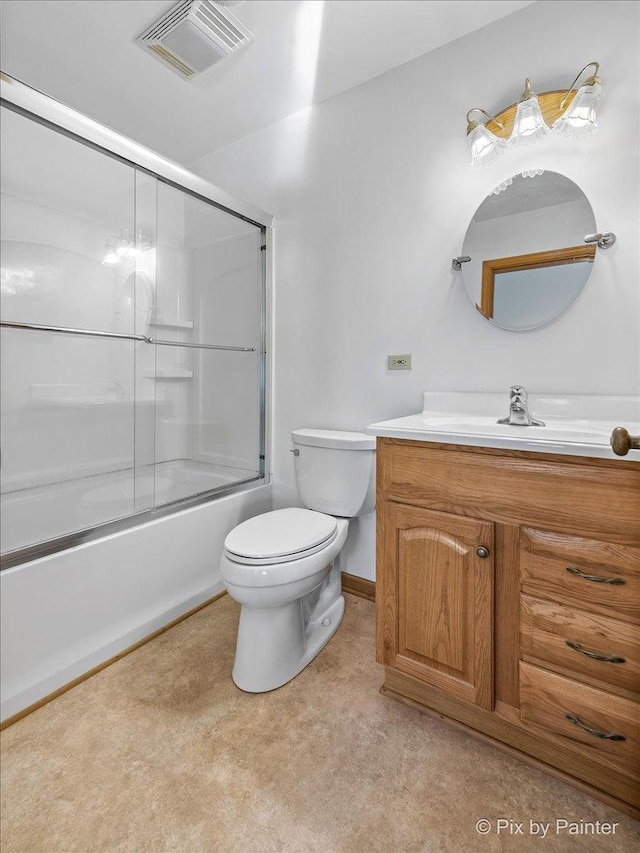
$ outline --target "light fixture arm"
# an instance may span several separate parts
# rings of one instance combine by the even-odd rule
[[[468,111],[466,116],[467,124],[467,135],[480,123],[472,120],[470,118],[471,113],[475,112],[479,112],[484,114],[488,119],[494,121],[500,128],[504,129],[503,123],[499,121],[496,117],[490,114],[482,108],[473,108]]]
[[[534,97],[537,97],[536,93],[532,90],[530,78],[527,77],[525,80],[525,87],[520,98],[518,103],[528,100]]]
[[[575,78],[566,92],[559,106],[559,110],[562,111],[568,98],[577,82],[585,71],[592,66],[595,66],[595,72],[585,81],[585,85],[592,85],[597,82],[600,82],[598,75],[600,64],[594,61],[587,64],[582,68]]]

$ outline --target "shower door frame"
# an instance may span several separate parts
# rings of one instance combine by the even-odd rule
[[[259,454],[257,475],[237,483],[221,486],[187,497],[45,541],[11,551],[1,556],[0,571],[92,541],[234,493],[248,490],[268,483],[270,474],[271,420],[271,316],[273,269],[273,215],[234,197],[179,165],[118,133],[20,81],[0,71],[0,105],[150,176],[158,181],[219,209],[260,229],[260,264],[259,425]],[[111,334],[100,336],[129,338],[156,342],[145,336]],[[205,349],[232,349],[245,350],[249,348],[204,346]],[[37,325],[25,323],[24,327],[38,329]],[[75,334],[83,334],[83,330],[67,330]],[[6,323],[10,327],[22,324]]]

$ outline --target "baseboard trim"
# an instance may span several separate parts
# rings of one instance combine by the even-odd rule
[[[27,707],[7,718],[0,723],[0,731],[7,728],[55,699],[131,653],[172,628],[227,594],[224,590],[196,606],[145,637],[135,642],[118,653],[53,691]]]
[[[375,600],[375,590],[376,586],[375,582],[343,572],[342,575],[342,587],[343,591],[374,602]]]

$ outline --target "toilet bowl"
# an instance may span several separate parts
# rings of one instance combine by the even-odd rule
[[[348,535],[349,519],[374,509],[374,470],[375,438],[360,433],[319,430],[298,430],[293,433],[296,474],[300,495],[309,508],[292,508],[277,510],[253,517],[234,528],[226,538],[220,565],[221,575],[229,595],[241,605],[235,658],[232,675],[237,686],[248,692],[266,692],[287,683],[315,658],[339,627],[344,612],[339,555]],[[335,516],[326,510],[338,507]]]

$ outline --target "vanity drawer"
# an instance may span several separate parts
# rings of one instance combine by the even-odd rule
[[[588,613],[553,602],[521,596],[521,653],[524,658],[530,658],[568,670],[571,677],[590,679],[601,683],[603,687],[617,688],[640,695],[640,627],[600,615]]]
[[[564,602],[568,600],[583,609],[628,620],[640,620],[640,547],[611,543],[529,528],[522,528],[520,538],[520,562],[523,591]]]
[[[564,457],[488,448],[467,447],[379,437],[377,441],[377,480],[379,501],[389,500],[501,523],[564,531],[570,536],[579,531],[594,538],[611,538],[637,547],[640,543],[640,465],[632,462]]]
[[[520,715],[523,722],[533,725],[549,735],[557,736],[564,746],[574,748],[580,755],[637,780],[640,763],[640,705],[633,701],[618,697],[526,663],[520,663]]]

